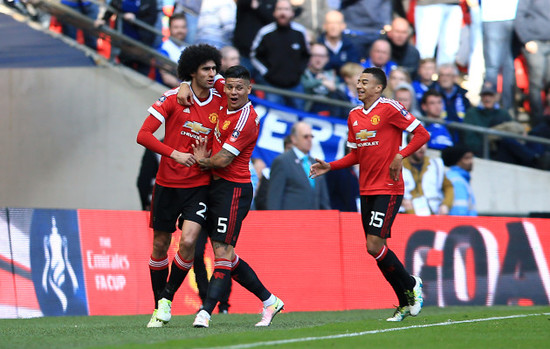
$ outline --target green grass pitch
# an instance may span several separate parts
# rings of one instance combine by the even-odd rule
[[[259,320],[260,314],[214,314],[209,329],[196,329],[192,327],[194,316],[174,316],[169,325],[163,328],[145,328],[150,316],[100,316],[78,317],[54,317],[27,319],[0,319],[0,348],[208,348],[343,348],[518,348],[550,348],[550,306],[515,307],[450,307],[444,308],[426,307],[419,316],[406,318],[403,322],[389,323],[384,320],[392,314],[392,309],[376,310],[359,310],[335,312],[283,312],[277,316],[269,328],[255,328],[254,324]]]

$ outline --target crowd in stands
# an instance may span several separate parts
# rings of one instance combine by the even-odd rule
[[[97,11],[96,1],[60,0],[65,4],[95,19],[98,25],[104,25],[114,18],[122,18],[122,29],[124,33],[158,50],[175,62],[187,44],[208,43],[240,59],[240,63],[249,69],[256,83],[302,93],[358,104],[355,84],[363,69],[374,66],[383,69],[388,77],[388,86],[383,96],[397,100],[416,116],[421,116],[432,137],[427,147],[436,150],[464,149],[479,157],[486,155],[482,134],[448,127],[447,122],[460,123],[550,139],[550,15],[550,0],[423,0],[409,1],[387,0],[321,0],[313,12],[311,0],[173,0],[110,0],[108,10]],[[492,159],[546,170],[550,168],[550,146],[504,137],[490,137],[488,154]],[[264,93],[267,100],[321,115],[328,115],[345,119],[349,109],[271,93]],[[168,2],[173,7],[169,24],[169,34],[160,41],[160,47],[154,47],[155,37],[131,23],[135,18],[155,26],[164,15],[161,10]],[[117,59],[146,75],[149,67],[120,55]],[[180,83],[175,76],[159,72],[156,78],[170,88]],[[64,26],[63,33],[75,37],[75,28]],[[94,41],[85,37],[86,45],[94,49]],[[526,79],[528,83],[518,86],[520,79]]]

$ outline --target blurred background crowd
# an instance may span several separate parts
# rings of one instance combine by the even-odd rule
[[[359,104],[355,88],[356,81],[364,68],[376,66],[386,71],[389,82],[383,96],[400,101],[413,115],[421,117],[432,137],[427,147],[434,150],[461,149],[460,154],[471,153],[475,156],[545,170],[550,169],[550,148],[546,145],[510,137],[492,136],[486,152],[480,133],[445,126],[450,123],[461,123],[485,128],[550,139],[550,8],[550,0],[227,0],[59,0],[63,4],[91,19],[96,28],[112,28],[177,62],[181,51],[190,44],[207,43],[222,50],[222,71],[235,64],[244,65],[251,71],[256,84],[333,100]],[[123,64],[171,88],[180,85],[177,76],[127,55],[110,44],[108,37],[91,35],[57,19],[35,6],[41,0],[3,0],[4,4],[14,8],[51,30],[70,36],[118,64]],[[258,90],[253,91],[260,98],[319,115],[345,119],[351,107]],[[307,155],[311,144],[299,144],[302,129],[298,126],[288,143],[292,147],[305,147],[301,151]],[[411,169],[417,168],[423,176],[423,153],[417,159],[411,158]],[[255,173],[259,182],[269,180],[260,165]],[[439,194],[444,202],[444,182],[440,180]],[[420,186],[422,178],[416,178],[416,187]]]

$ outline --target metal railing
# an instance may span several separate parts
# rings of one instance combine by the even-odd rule
[[[61,22],[70,24],[95,37],[110,38],[111,45],[117,47],[126,54],[134,57],[144,63],[148,64],[177,76],[177,64],[168,58],[152,48],[124,35],[120,30],[114,30],[107,26],[96,27],[94,21],[69,7],[65,6],[54,0],[30,0],[35,6],[49,13]],[[427,124],[436,123],[443,124],[451,130],[457,130],[461,132],[467,131],[479,133],[483,143],[483,158],[489,158],[491,136],[504,137],[541,144],[550,147],[550,140],[545,138],[521,135],[514,133],[497,130],[456,122],[450,122],[419,116],[415,116],[421,121]],[[264,92],[278,94],[284,96],[303,99],[308,101],[352,109],[357,106],[345,101],[329,99],[325,97],[299,93],[264,85],[254,84],[253,89]],[[159,35],[163,35],[160,31],[144,22],[136,19],[132,23]],[[114,13],[118,12],[111,8]]]

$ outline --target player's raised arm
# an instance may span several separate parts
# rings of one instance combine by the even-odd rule
[[[183,81],[180,85],[177,96],[177,102],[182,105],[185,106],[189,106],[193,104],[193,96],[189,82],[188,82]]]
[[[315,158],[316,162],[316,163],[312,164],[310,169],[310,173],[309,174],[310,178],[315,178],[320,176],[323,175],[331,170],[331,165],[328,163],[322,160]]]

